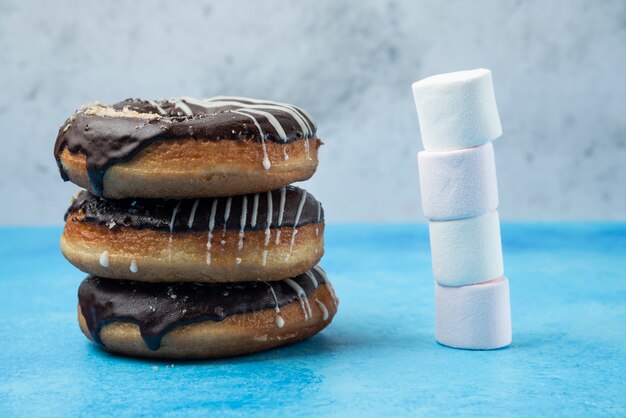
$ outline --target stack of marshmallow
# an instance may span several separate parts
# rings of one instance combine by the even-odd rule
[[[496,171],[492,141],[502,135],[490,70],[478,69],[431,76],[412,85],[424,148],[418,155],[423,211],[429,222],[433,272],[435,278],[436,320],[436,338],[439,343],[451,347],[469,349],[497,349],[511,344],[511,325],[508,280],[504,276],[499,219]]]

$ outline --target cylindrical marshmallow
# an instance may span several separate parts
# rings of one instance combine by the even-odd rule
[[[491,280],[504,275],[499,218],[497,210],[480,216],[452,221],[429,221],[430,240],[433,272],[436,282],[446,286],[460,286],[479,283]]]
[[[451,347],[465,349],[485,350],[501,348],[510,345],[512,338],[509,290],[509,282],[504,276],[494,280],[479,284],[457,287],[448,287],[435,283],[436,325],[436,338],[439,343]]]
[[[490,69],[477,69],[436,75],[415,82],[412,86],[418,117],[423,145],[426,150],[445,150],[466,148],[483,144],[498,138],[503,133],[497,108]]]
[[[419,172],[423,211],[426,217],[432,220],[452,220],[478,216],[497,209],[498,203],[498,196],[496,170],[493,147],[491,142],[480,146],[460,150],[439,152],[423,151],[418,153]]]

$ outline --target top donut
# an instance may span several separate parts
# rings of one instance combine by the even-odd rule
[[[227,196],[267,191],[310,178],[317,168],[320,142],[316,135],[316,123],[309,114],[296,106],[265,100],[219,96],[207,99],[179,98],[163,100],[128,99],[112,105],[96,103],[83,106],[63,124],[57,137],[54,153],[62,178],[89,190],[93,194],[110,198],[142,197],[149,198],[193,198]]]

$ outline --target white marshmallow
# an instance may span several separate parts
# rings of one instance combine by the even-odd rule
[[[479,284],[457,287],[448,287],[435,283],[436,323],[436,339],[441,344],[455,348],[485,350],[501,348],[510,345],[512,338],[509,291],[509,282],[504,276],[491,281]]]
[[[426,217],[432,220],[452,220],[478,216],[497,209],[498,203],[498,196],[496,170],[493,147],[490,142],[481,146],[459,150],[439,152],[423,151],[418,153],[419,172],[423,211]]]
[[[445,150],[466,148],[484,144],[497,138],[502,135],[502,129],[498,113],[490,69],[477,69],[434,75],[413,83],[412,88],[418,115],[423,146],[427,150]]]
[[[445,286],[460,286],[488,281],[504,275],[498,211],[493,211],[486,214],[476,217],[450,221],[430,221],[429,226],[433,273],[436,281]]]

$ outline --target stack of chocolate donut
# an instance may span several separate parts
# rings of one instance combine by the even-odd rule
[[[55,147],[55,155],[62,177],[86,189],[79,192],[67,212],[61,246],[64,256],[75,266],[90,275],[79,286],[78,320],[84,335],[113,353],[160,358],[206,358],[245,354],[303,340],[323,330],[335,316],[338,302],[324,271],[317,265],[324,252],[324,213],[321,205],[309,192],[288,184],[310,178],[317,168],[319,145],[315,122],[304,110],[291,105],[263,100],[222,96],[209,99],[127,100],[111,105],[95,103],[82,107],[61,126]]]

